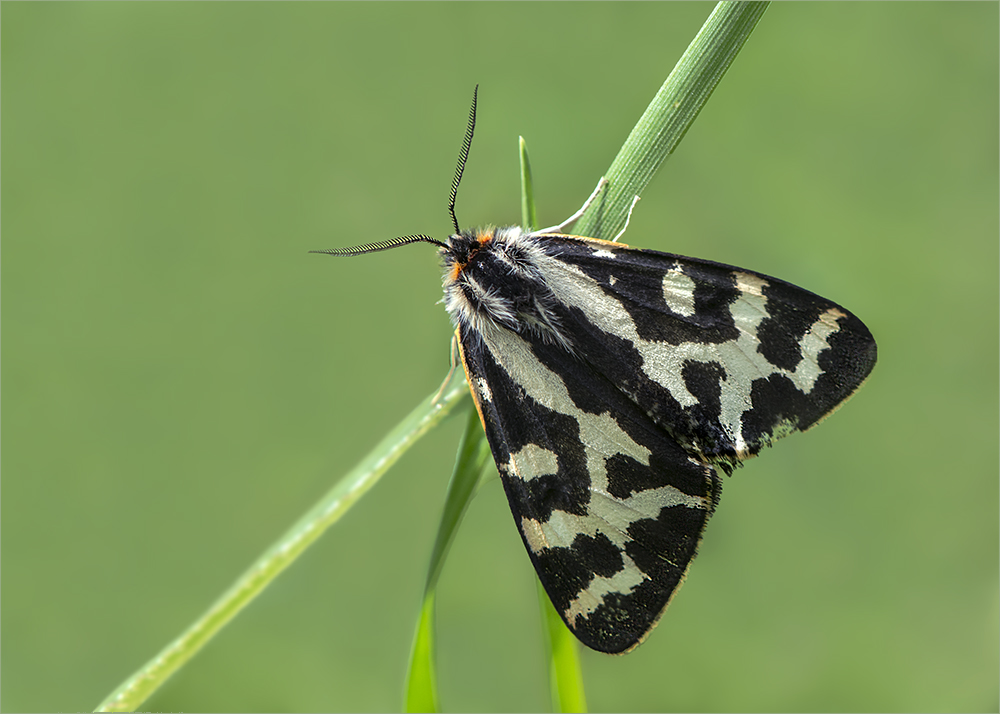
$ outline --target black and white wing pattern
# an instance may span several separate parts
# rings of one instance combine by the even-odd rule
[[[604,652],[621,652],[635,646],[652,627],[686,572],[719,492],[719,481],[712,468],[693,459],[608,379],[558,346],[529,343],[513,332],[501,333],[487,343],[475,335],[462,335],[464,363],[513,514],[535,568],[556,609],[577,637],[587,646]]]
[[[562,309],[561,319],[579,343],[580,355],[607,376],[695,457],[727,467],[758,453],[762,447],[789,433],[807,429],[833,411],[857,389],[875,366],[876,344],[865,324],[841,306],[785,281],[728,265],[583,238],[544,236],[539,243],[558,257],[549,264],[548,284]]]
[[[723,264],[557,233],[529,233],[518,227],[461,230],[453,208],[475,128],[476,93],[451,190],[449,210],[455,231],[444,243],[421,233],[349,248],[316,251],[336,256],[354,256],[422,241],[439,246],[444,265],[445,305],[456,327],[467,377],[518,528],[543,586],[569,628],[588,647],[611,654],[629,651],[649,633],[684,577],[721,490],[716,466],[727,473],[777,438],[812,426],[840,406],[861,384],[876,364],[876,344],[864,323],[839,305],[781,280]],[[563,225],[577,219],[608,182],[603,179],[582,209]]]
[[[541,582],[569,628],[588,647],[610,653],[626,652],[641,642],[656,623],[685,574],[721,491],[715,465],[727,472],[777,438],[811,426],[853,394],[874,366],[877,347],[867,328],[846,309],[791,284],[740,268],[591,239],[506,228],[464,232],[452,236],[444,249],[446,304],[457,326],[465,369],[514,517]]]

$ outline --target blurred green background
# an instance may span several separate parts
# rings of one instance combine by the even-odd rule
[[[2,10],[2,336],[3,348],[2,613],[3,711],[88,710],[199,615],[259,553],[440,382],[447,370],[450,328],[441,304],[437,256],[425,245],[341,262],[306,252],[423,232],[442,238],[448,234],[447,195],[474,83],[481,83],[478,133],[457,206],[462,225],[519,220],[517,136],[529,142],[542,224],[561,221],[588,195],[640,114],[713,7],[709,4],[250,4],[4,3]],[[998,707],[998,9],[996,3],[774,4],[633,217],[627,243],[731,263],[790,280],[843,304],[864,319],[880,343],[880,364],[854,400],[815,431],[788,439],[726,481],[723,498],[686,584],[647,643],[625,658],[581,653],[592,710],[895,711],[995,711]],[[428,558],[463,419],[454,417],[410,452],[365,499],[145,706],[170,711],[396,710]],[[441,696],[448,711],[537,710],[549,706],[533,574],[495,477],[476,496],[444,572],[438,595]]]

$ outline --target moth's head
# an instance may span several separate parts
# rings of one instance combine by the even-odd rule
[[[459,232],[450,236],[446,247],[440,251],[445,268],[446,281],[458,280],[466,271],[485,281],[494,292],[502,292],[515,279],[538,279],[537,255],[543,251],[537,236],[526,231],[519,226],[492,227],[488,226]]]
[[[495,231],[491,226],[486,228],[466,229],[450,236],[445,247],[439,251],[445,268],[446,279],[457,280],[461,274],[480,252],[488,249],[494,240]]]

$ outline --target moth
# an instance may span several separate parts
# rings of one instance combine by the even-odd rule
[[[866,326],[846,308],[787,282],[730,265],[561,233],[585,208],[560,225],[533,233],[517,226],[460,230],[455,213],[455,200],[475,129],[476,93],[451,190],[449,209],[455,231],[444,243],[422,234],[348,248],[313,252],[352,257],[419,241],[437,245],[444,265],[444,302],[455,326],[462,364],[516,523],[540,581],[568,627],[585,646],[606,653],[626,653],[647,637],[683,580],[721,492],[720,470],[727,474],[780,436],[808,429],[835,410],[858,389],[876,364],[876,343]]]

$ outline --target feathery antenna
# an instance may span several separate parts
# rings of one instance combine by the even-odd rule
[[[447,249],[447,244],[423,234],[415,234],[396,238],[389,240],[351,247],[308,251],[311,253],[324,254],[340,257],[351,257],[394,248],[404,245],[417,242],[427,242]],[[478,83],[475,88],[466,132],[464,138],[455,175],[452,183],[449,202],[449,212],[451,216],[456,235],[461,231],[454,211],[458,187],[462,177],[471,146],[475,125],[478,88]]]
[[[444,243],[425,235],[420,234],[400,237],[385,241],[345,248],[308,251],[311,253],[324,254],[340,257],[350,257],[390,249],[410,243],[421,242],[431,243],[443,248],[448,246]]]
[[[470,149],[475,127],[478,89],[478,83],[474,90],[474,95],[469,117],[466,133],[464,138],[455,175],[452,183],[449,202],[449,211],[453,222],[454,230],[457,235],[460,231],[459,225],[455,212],[455,207],[457,192],[464,170]]]

